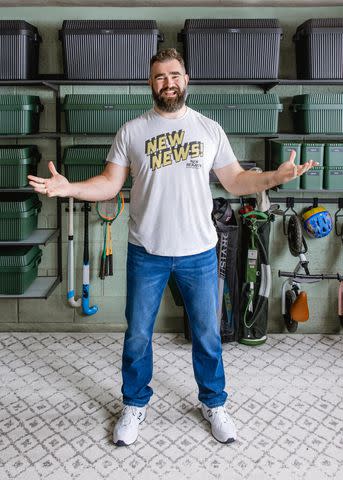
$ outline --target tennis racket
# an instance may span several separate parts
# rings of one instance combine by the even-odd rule
[[[108,275],[113,275],[113,263],[112,240],[111,228],[113,221],[124,211],[124,197],[121,191],[113,199],[96,203],[96,209],[98,215],[102,221],[104,230],[104,237],[99,276],[102,280]]]

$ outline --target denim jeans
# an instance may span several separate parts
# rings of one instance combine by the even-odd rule
[[[222,358],[222,350],[216,312],[218,299],[217,286],[217,260],[215,248],[199,254],[177,257],[162,256],[149,254],[144,248],[129,243],[127,262],[127,295],[126,316],[128,325],[124,340],[122,374],[123,378],[122,392],[124,404],[142,407],[147,404],[153,392],[149,384],[152,378],[153,366],[152,338],[155,321],[165,287],[172,271],[182,295],[189,320],[192,338],[192,355],[194,374],[199,390],[198,399],[210,408],[224,404],[227,397],[225,390],[225,377]]]

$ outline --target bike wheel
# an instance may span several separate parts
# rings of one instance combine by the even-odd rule
[[[301,221],[298,216],[294,214],[289,217],[288,228],[287,233],[288,231],[288,239],[289,249],[291,254],[296,257],[302,252],[303,248],[303,243],[302,226]]]
[[[291,305],[293,304],[297,297],[296,291],[292,290],[287,290],[285,296],[285,303],[286,313],[283,315],[286,328],[287,328],[288,332],[293,333],[295,333],[298,327],[298,322],[292,319],[290,312]]]

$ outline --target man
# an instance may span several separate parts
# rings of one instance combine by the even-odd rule
[[[112,198],[121,190],[130,169],[133,180],[130,203],[129,237],[127,267],[127,295],[126,316],[128,325],[124,341],[122,371],[123,381],[122,389],[124,409],[114,429],[113,442],[119,446],[132,444],[137,438],[140,423],[145,419],[147,405],[153,392],[149,385],[153,369],[152,338],[154,324],[164,289],[172,271],[181,291],[191,327],[193,368],[199,391],[198,396],[204,418],[210,422],[213,436],[221,443],[231,443],[237,438],[236,429],[224,406],[227,397],[220,339],[216,315],[218,298],[217,291],[217,262],[215,248],[217,236],[211,220],[212,200],[209,184],[209,173],[212,167],[225,189],[236,195],[244,195],[261,191],[288,181],[305,172],[313,165],[312,161],[300,166],[294,164],[295,152],[276,171],[260,173],[243,170],[236,159],[225,133],[218,124],[185,106],[186,89],[189,81],[182,58],[175,49],[167,49],[151,58],[150,85],[155,104],[153,109],[124,125],[118,132],[108,155],[106,166],[102,174],[82,182],[70,183],[49,163],[51,179],[29,176],[30,183],[38,193],[91,201],[98,201]]]

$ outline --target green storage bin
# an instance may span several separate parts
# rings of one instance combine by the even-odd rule
[[[64,172],[69,181],[74,182],[78,182],[86,180],[91,177],[101,174],[104,168],[107,156],[110,149],[110,145],[86,145],[82,146],[73,146],[65,148],[62,161],[64,168]],[[132,184],[132,180],[129,175],[124,184],[124,188],[131,188]]]
[[[37,165],[40,160],[40,155],[37,146],[31,145],[20,146],[16,145],[11,145],[9,146],[0,146],[0,188],[18,188],[28,186],[27,174],[37,175]]]
[[[36,194],[3,193],[0,197],[0,241],[13,241],[26,240],[37,227],[38,214],[41,208],[41,203]]]
[[[36,278],[38,271],[38,266],[41,260],[42,252],[38,246],[18,246],[14,247],[0,247],[0,294],[7,295],[18,295],[23,294]]]
[[[297,133],[314,134],[338,134],[343,133],[343,94],[307,94],[294,96],[290,108],[293,112],[294,128]]]
[[[299,165],[301,156],[301,142],[287,142],[275,140],[270,142],[271,146],[271,163],[273,169],[277,169],[281,164],[289,159],[290,154],[292,150],[296,150],[295,164]],[[299,177],[286,183],[278,186],[281,190],[299,190],[300,186],[300,179]]]
[[[66,131],[69,133],[108,133],[113,135],[124,123],[137,117],[153,107],[152,95],[138,94],[134,95],[128,94],[111,94],[79,95],[73,94],[71,95],[66,95],[62,107],[65,114]]]
[[[324,151],[324,189],[335,191],[343,191],[343,143],[338,144],[326,144]]]
[[[324,144],[306,143],[302,144],[301,155],[301,165],[312,159],[320,165],[313,167],[307,172],[303,174],[300,178],[300,185],[302,189],[309,190],[323,190],[323,178],[324,168],[323,164],[324,160]]]
[[[40,114],[43,110],[43,107],[38,96],[26,95],[0,95],[0,134],[4,135],[11,134],[28,134],[37,133],[39,130],[39,120]]]
[[[245,134],[272,134],[277,132],[278,128],[278,117],[283,108],[282,104],[280,104],[279,97],[275,94],[190,94],[187,99],[187,105],[195,110],[219,123],[226,133]]]

